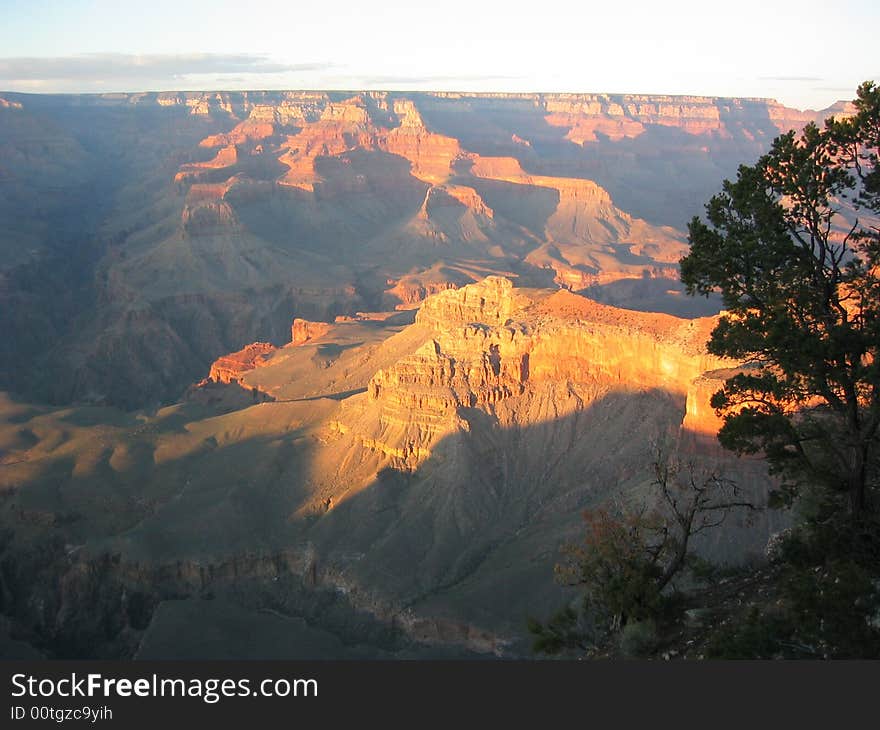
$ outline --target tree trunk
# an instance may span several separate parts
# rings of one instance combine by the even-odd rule
[[[658,581],[658,590],[662,591],[683,566],[687,557],[687,551],[691,527],[689,523],[685,530],[681,541],[672,560]]]
[[[849,489],[851,516],[853,522],[858,522],[866,510],[866,466],[868,445],[860,444],[852,448],[852,455],[849,479]]]

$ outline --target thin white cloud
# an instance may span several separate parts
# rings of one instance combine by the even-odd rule
[[[318,62],[291,64],[277,63],[265,55],[245,54],[152,54],[142,55],[101,53],[62,57],[26,57],[0,58],[0,82],[76,82],[80,83],[135,80],[172,79],[187,76],[230,74],[263,74],[323,72],[332,68],[334,64]]]

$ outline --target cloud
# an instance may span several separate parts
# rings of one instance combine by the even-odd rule
[[[464,89],[519,81],[523,77],[511,75],[468,73],[427,74],[423,73],[384,73],[352,68],[349,64],[326,62],[284,63],[264,54],[228,53],[144,54],[97,53],[62,57],[0,57],[0,87],[10,91],[53,93],[125,91],[129,92],[162,89],[252,89],[259,88],[382,89],[396,88],[405,89]]]
[[[143,55],[102,53],[62,57],[24,57],[0,58],[0,81],[13,82],[72,82],[85,83],[112,80],[145,80],[178,78],[188,76],[228,74],[264,74],[320,72],[333,68],[333,64],[318,63],[285,64],[272,61],[268,56],[253,54],[151,54]]]
[[[823,81],[824,79],[819,77],[799,76],[762,76],[757,79],[763,81],[788,82],[809,82],[814,83]]]

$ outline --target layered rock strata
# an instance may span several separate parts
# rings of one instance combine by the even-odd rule
[[[563,290],[552,292],[514,288],[510,279],[492,276],[479,283],[429,296],[419,309],[415,325],[428,333],[422,346],[373,376],[368,387],[369,399],[380,407],[379,430],[383,438],[365,434],[365,442],[396,456],[404,469],[416,469],[429,455],[436,438],[467,426],[467,411],[476,408],[504,421],[527,423],[532,416],[530,400],[549,389],[586,387],[588,392],[660,390],[680,395],[685,404],[683,429],[712,435],[719,423],[708,402],[707,372],[731,366],[731,362],[709,355],[703,347],[715,319],[682,320],[666,315],[630,312],[603,305]],[[393,433],[397,442],[382,441]]]

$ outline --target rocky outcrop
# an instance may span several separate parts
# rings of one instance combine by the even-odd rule
[[[226,199],[226,195],[235,183],[234,177],[225,182],[217,184],[201,183],[192,185],[187,193],[185,205],[181,213],[181,225],[183,230],[190,235],[201,235],[236,227],[237,223],[237,218],[232,207]]]
[[[229,143],[221,147],[213,158],[204,162],[188,163],[182,166],[174,178],[175,182],[182,182],[189,178],[196,179],[207,172],[232,167],[237,163],[238,159],[237,149],[233,143]],[[220,146],[211,144],[205,146]]]
[[[258,367],[265,365],[268,356],[277,349],[273,344],[264,342],[255,342],[238,351],[217,359],[212,365],[208,377],[210,381],[221,383],[231,383],[238,382],[243,374]]]
[[[254,119],[252,111],[252,117],[240,123],[229,132],[224,134],[212,135],[201,141],[199,146],[206,148],[226,148],[261,141],[275,134],[275,128],[273,124],[258,117]],[[273,122],[275,116],[271,114]]]
[[[427,128],[414,103],[409,100],[399,99],[394,102],[393,110],[399,119],[399,126],[384,135],[379,143],[382,149],[405,158],[412,164],[412,175],[431,184],[446,181],[452,172],[453,163],[463,153],[459,142],[454,138],[430,132]]]
[[[299,318],[295,318],[292,323],[291,330],[291,344],[295,346],[303,344],[311,340],[321,337],[329,331],[331,324],[323,322],[314,322]]]
[[[481,282],[428,297],[418,311],[415,323],[431,332],[427,341],[414,352],[375,374],[368,385],[369,398],[380,406],[382,438],[366,437],[364,443],[394,456],[402,468],[413,469],[429,457],[436,438],[462,428],[462,412],[475,408],[495,415],[502,402],[510,400],[510,418],[529,420],[528,398],[567,383],[597,392],[610,390],[635,391],[655,390],[678,394],[687,406],[681,428],[714,435],[719,423],[708,404],[706,373],[733,364],[708,354],[703,347],[715,319],[683,320],[670,316],[627,311],[603,305],[564,290],[556,292],[514,289],[511,281],[502,277],[490,277]],[[397,442],[387,440],[394,433]]]
[[[370,119],[362,98],[354,97],[343,102],[328,104],[323,110],[319,119],[307,125],[296,135],[289,136],[281,146],[282,153],[277,160],[289,169],[278,179],[279,183],[311,192],[322,179],[315,167],[316,158],[336,156],[353,149],[372,149],[374,145]]]
[[[473,282],[473,278],[460,271],[438,266],[425,271],[407,275],[396,280],[390,278],[386,283],[390,286],[385,291],[383,297],[389,308],[404,309],[411,308],[421,303],[429,296]]]
[[[416,317],[416,323],[428,324],[439,329],[450,326],[473,323],[481,323],[496,326],[506,324],[515,307],[515,297],[512,282],[504,277],[491,276],[478,283],[455,290],[448,290],[431,297],[422,304]]]
[[[677,230],[667,227],[654,226],[643,220],[637,219],[616,207],[607,191],[593,181],[584,179],[553,177],[526,173],[517,159],[506,157],[486,157],[471,155],[470,173],[479,178],[506,182],[521,186],[545,188],[555,192],[558,200],[555,209],[544,224],[544,232],[547,242],[558,247],[591,245],[590,251],[571,251],[569,264],[586,264],[587,270],[581,269],[582,281],[573,282],[576,288],[583,288],[597,280],[589,274],[619,271],[626,266],[622,261],[611,267],[610,260],[614,258],[611,248],[604,253],[599,247],[626,243],[630,253],[643,259],[644,263],[636,264],[631,268],[635,271],[642,270],[647,262],[674,264],[685,253],[686,248]],[[566,279],[566,274],[560,272],[561,279]],[[547,264],[555,269],[555,261]]]
[[[780,132],[802,127],[809,121],[817,121],[816,112],[802,112],[782,106],[774,100],[762,99],[688,96],[640,95],[560,95],[545,95],[546,121],[553,126],[570,128],[566,138],[581,145],[598,141],[597,134],[615,140],[638,137],[651,125],[674,127],[692,135],[718,134],[729,137],[740,134],[742,128],[770,121]]]
[[[474,188],[462,185],[447,184],[443,185],[434,185],[429,188],[422,207],[419,212],[418,219],[425,221],[433,221],[440,217],[445,210],[454,211],[460,213],[468,213],[474,216],[490,220],[494,217],[494,213],[477,192]]]

